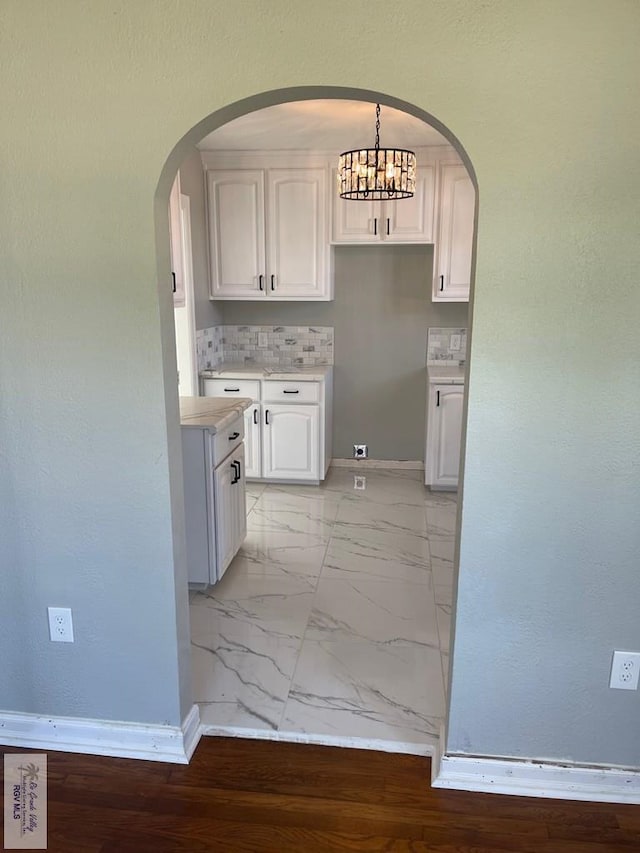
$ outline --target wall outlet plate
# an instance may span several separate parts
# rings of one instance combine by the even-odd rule
[[[637,690],[639,681],[640,669],[640,652],[628,652],[615,650],[613,656],[609,687],[614,689],[633,690]]]
[[[72,619],[72,612],[70,608],[66,608],[48,607],[48,614],[50,637],[51,641],[56,642],[66,642],[73,643],[74,639]]]
[[[353,444],[353,458],[359,459],[368,458],[368,445],[364,444]]]

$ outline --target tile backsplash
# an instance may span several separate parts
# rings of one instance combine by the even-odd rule
[[[463,364],[466,359],[467,328],[436,328],[432,327],[428,329],[427,352],[427,366],[451,364],[455,365]]]
[[[197,332],[198,370],[214,368],[222,363],[275,365],[280,366],[300,366],[333,365],[334,327],[305,326],[224,325],[211,327]]]

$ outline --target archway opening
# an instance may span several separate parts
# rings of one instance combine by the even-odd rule
[[[207,732],[316,739],[320,742],[344,743],[359,737],[359,745],[432,752],[444,714],[444,693],[441,713],[415,706],[410,691],[396,688],[399,681],[407,688],[421,680],[428,656],[416,663],[417,650],[435,646],[448,674],[450,618],[454,609],[454,543],[459,540],[455,508],[462,501],[462,461],[456,502],[443,493],[431,493],[406,465],[392,468],[390,473],[360,467],[357,472],[339,464],[316,493],[303,494],[295,487],[250,486],[253,542],[240,556],[234,584],[230,573],[204,595],[191,597],[194,655],[194,700],[199,703]],[[213,149],[201,143],[248,117],[256,118],[273,108],[290,104],[356,102],[370,106],[377,103],[416,119],[439,134],[471,180],[475,196],[471,257],[475,255],[475,222],[477,218],[477,183],[471,162],[457,138],[439,120],[413,105],[381,93],[338,87],[300,87],[263,93],[225,107],[198,123],[179,141],[165,164],[157,189],[156,221],[159,245],[167,240],[167,201],[176,175],[194,151],[208,169],[229,169],[242,142],[228,148],[229,136]],[[326,328],[332,318],[326,302],[321,304],[322,312],[301,316],[298,302],[263,305],[229,299],[216,314],[211,327],[194,322],[199,333],[214,327],[250,327],[258,336],[261,328]],[[415,241],[408,260],[407,243],[376,247],[354,255],[353,244],[333,245],[332,254],[348,278],[359,267],[369,279],[385,264],[401,278],[414,265],[434,262],[422,241]],[[429,566],[434,634],[425,629],[425,608],[415,610],[411,636],[401,627],[417,598],[415,572]],[[237,167],[268,169],[264,148],[245,149]],[[379,684],[379,664],[366,641],[387,652],[388,683]],[[341,304],[366,334],[366,316],[359,317],[352,287],[350,301]],[[305,536],[291,546],[298,569],[282,558],[289,536]],[[452,327],[441,313],[433,329],[460,332],[459,313]],[[166,252],[159,251],[159,282],[170,279]],[[362,498],[379,488],[370,513],[364,512]],[[164,344],[172,349],[174,329],[163,328]],[[206,334],[199,344],[215,350],[218,342]],[[207,361],[201,350],[199,370],[221,366]],[[282,608],[264,609],[262,601],[280,600]],[[471,329],[471,297],[464,329]],[[368,579],[361,560],[375,566]],[[294,528],[302,516],[307,518],[303,530]],[[391,708],[404,709],[393,721]],[[421,727],[430,737],[415,737]],[[425,499],[415,499],[418,486]],[[334,364],[338,385],[339,363]]]

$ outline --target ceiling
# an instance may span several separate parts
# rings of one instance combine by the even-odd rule
[[[375,104],[349,100],[319,99],[280,104],[247,114],[224,125],[206,136],[197,146],[203,150],[269,150],[310,149],[339,152],[355,148],[373,146],[375,138]],[[450,143],[431,126],[411,115],[387,106],[381,107],[380,143],[382,147],[417,147]]]

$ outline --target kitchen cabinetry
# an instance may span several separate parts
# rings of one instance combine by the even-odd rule
[[[435,247],[433,295],[433,301],[469,301],[475,210],[475,189],[465,166],[459,163],[450,163],[444,162],[439,164],[439,216]]]
[[[192,426],[182,428],[182,436],[188,581],[203,586],[213,584],[220,580],[246,536],[246,513],[244,451],[244,418],[239,414],[230,426],[219,432]]]
[[[181,307],[185,305],[184,273],[185,262],[182,229],[182,215],[180,201],[180,178],[179,172],[175,179],[170,193],[169,204],[170,254],[174,307]]]
[[[332,238],[334,243],[346,244],[391,242],[400,243],[433,243],[435,194],[435,165],[419,166],[416,175],[416,191],[412,198],[395,201],[356,201],[342,199],[334,190],[333,203],[333,225]]]
[[[461,439],[463,418],[464,384],[460,382],[430,383],[428,398],[426,452],[425,457],[425,484],[434,489],[445,489],[456,490],[458,483],[461,448]]]
[[[262,475],[261,461],[262,453],[261,407],[259,403],[255,403],[244,412],[245,435],[245,475],[247,479],[259,479]]]
[[[323,167],[300,168],[262,168],[208,169],[207,174],[208,206],[211,263],[211,298],[242,300],[330,300],[333,296],[329,245],[327,229],[327,169]]]
[[[252,396],[255,404],[244,412],[246,460],[246,478],[273,481],[296,481],[318,483],[325,477],[331,460],[332,402],[332,370],[324,369],[324,378],[302,379],[298,377],[289,380],[263,378],[259,380],[234,375],[230,372],[223,378],[203,379],[204,396],[221,397]]]
[[[319,405],[264,403],[264,424],[262,434],[263,462],[263,478],[268,479],[307,480],[315,481],[320,479],[319,463],[319,417],[320,409]]]
[[[244,447],[241,445],[220,464],[214,471],[215,548],[216,562],[216,581],[222,577],[246,536],[246,500],[244,478]]]

